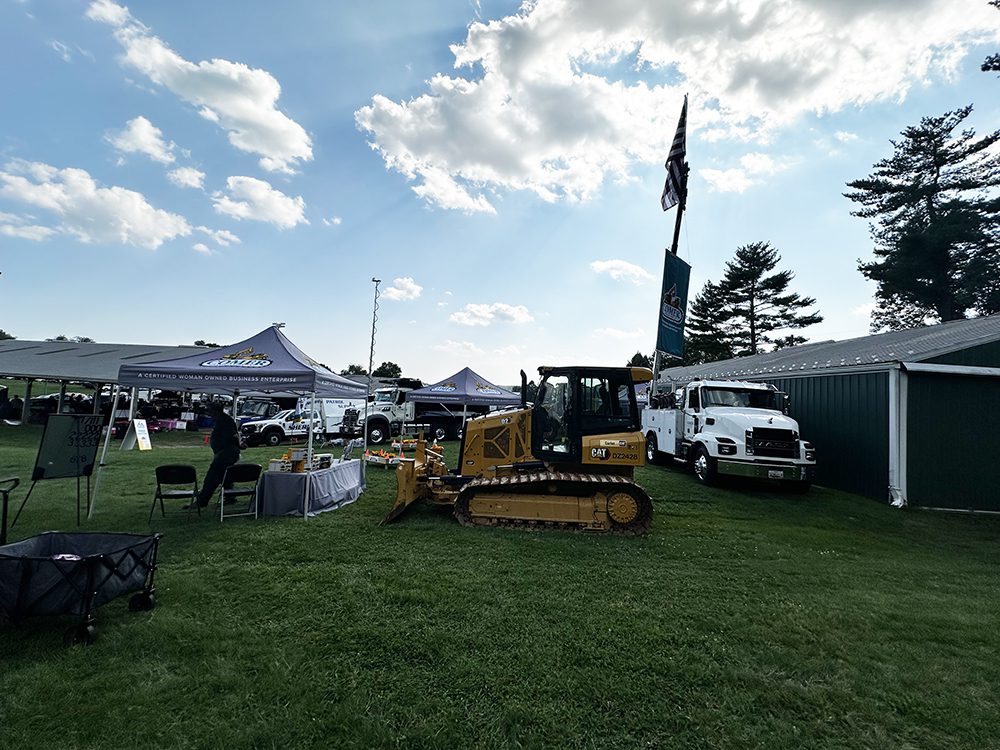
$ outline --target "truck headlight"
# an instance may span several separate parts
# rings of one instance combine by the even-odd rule
[[[726,455],[728,456],[735,455],[737,450],[735,441],[730,438],[724,437],[717,437],[718,451],[719,455]]]
[[[805,460],[810,461],[816,461],[816,451],[814,447],[811,443],[806,442],[803,446],[804,450],[804,456]]]

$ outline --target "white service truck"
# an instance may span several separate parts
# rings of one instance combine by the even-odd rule
[[[344,398],[316,398],[314,406],[321,422],[321,432],[327,435],[336,436],[347,434],[344,423],[345,413],[351,410],[364,410],[365,398],[352,399]],[[297,408],[303,414],[308,412],[312,397],[303,397],[298,400]]]
[[[791,489],[804,492],[809,489],[816,467],[816,452],[812,444],[801,439],[797,422],[786,414],[787,397],[771,385],[746,381],[702,380],[696,379],[671,391],[652,394],[648,405],[642,412],[642,428],[646,438],[647,462],[656,464],[664,457],[690,465],[699,481],[707,486],[713,484],[719,474],[778,480]]]

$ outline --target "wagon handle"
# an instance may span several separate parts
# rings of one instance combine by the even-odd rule
[[[0,485],[10,485],[7,487],[0,487],[0,505],[2,505],[2,509],[0,509],[0,545],[5,545],[7,541],[7,524],[9,495],[19,484],[21,480],[17,477],[11,477],[0,479]]]

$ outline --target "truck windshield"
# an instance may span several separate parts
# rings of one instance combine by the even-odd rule
[[[707,388],[701,388],[702,407],[726,407],[767,409],[780,411],[778,400],[779,396],[778,392],[770,390]]]
[[[374,395],[374,399],[376,403],[393,403],[393,391],[377,391]]]
[[[273,405],[272,402],[258,401],[245,401],[240,408],[239,415],[244,416],[266,416]]]

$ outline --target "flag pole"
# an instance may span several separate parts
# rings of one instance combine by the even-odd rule
[[[683,214],[686,207],[687,187],[689,171],[689,166],[686,160],[686,135],[687,95],[685,95],[682,113],[666,165],[668,174],[660,204],[665,212],[670,207],[666,201],[670,186],[674,188],[677,198],[677,212],[670,253],[677,257],[679,245],[679,238]],[[649,393],[649,400],[658,393],[659,376],[662,363],[661,351],[657,347],[654,352],[653,378]],[[671,173],[671,166],[678,170],[679,174]],[[673,162],[680,160],[679,164]]]

